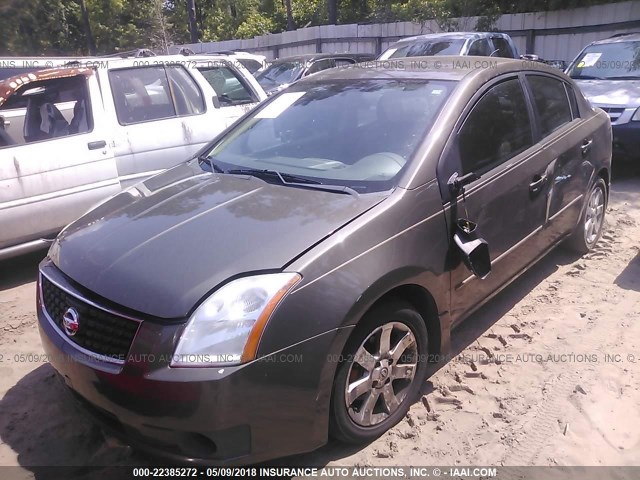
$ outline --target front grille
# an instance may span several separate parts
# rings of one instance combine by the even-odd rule
[[[139,326],[139,322],[120,316],[98,308],[66,292],[48,280],[45,276],[41,276],[41,282],[43,307],[64,336],[72,342],[89,351],[116,360],[124,361],[129,351],[131,344]],[[69,307],[73,307],[78,312],[78,322],[79,326],[74,336],[68,336],[63,325],[63,316]]]

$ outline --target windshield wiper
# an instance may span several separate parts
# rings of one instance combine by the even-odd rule
[[[347,194],[359,196],[359,193],[349,186],[344,186],[327,184],[323,184],[322,182],[304,177],[286,173],[281,173],[275,170],[265,169],[230,169],[224,173],[231,174],[250,175],[258,177],[277,177],[282,185],[290,186],[294,186]]]
[[[308,184],[320,184],[321,182],[304,177],[286,173],[283,174],[275,170],[267,169],[231,169],[223,172],[229,174],[250,175],[258,177],[266,176],[269,177],[277,177],[283,185],[292,182]]]
[[[197,157],[199,161],[199,162],[208,164],[211,168],[213,172],[220,173],[225,173],[223,169],[214,163],[212,159],[205,155],[201,155]]]

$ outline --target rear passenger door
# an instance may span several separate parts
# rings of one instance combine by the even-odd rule
[[[207,142],[226,127],[226,123],[207,117],[207,112],[211,112],[213,92],[208,86],[198,84],[182,65],[157,65],[108,70],[108,79],[113,110],[113,114],[116,118],[114,149],[120,182],[125,187],[188,159]],[[207,87],[207,94],[202,90]]]
[[[494,81],[489,87],[475,95],[458,122],[438,167],[438,178],[444,195],[446,216],[451,225],[457,218],[466,217],[478,224],[480,235],[488,241],[493,272],[484,280],[479,280],[461,263],[454,264],[451,277],[452,289],[451,307],[454,319],[458,319],[483,301],[539,255],[536,238],[544,221],[545,199],[541,192],[532,188],[532,183],[543,174],[547,166],[546,156],[540,156],[540,149],[535,140],[532,108],[523,85],[523,77],[507,76]],[[452,174],[465,175],[472,172],[482,177],[466,187],[466,202],[461,194],[457,199],[447,195],[446,183]]]
[[[536,73],[526,75],[526,81],[536,114],[537,122],[538,141],[542,148],[540,155],[550,166],[546,175],[545,195],[546,199],[544,230],[540,238],[541,247],[548,246],[575,227],[578,220],[590,177],[593,172],[592,166],[588,161],[591,154],[592,137],[583,137],[582,121],[572,86],[558,77]]]

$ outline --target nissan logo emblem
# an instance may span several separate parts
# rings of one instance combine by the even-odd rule
[[[62,319],[63,327],[65,332],[69,337],[74,336],[77,332],[79,328],[79,315],[76,309],[70,306],[65,312]]]

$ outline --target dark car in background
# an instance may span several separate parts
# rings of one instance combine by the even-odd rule
[[[391,45],[379,56],[379,60],[386,60],[394,58],[425,56],[460,55],[467,56],[487,56],[509,58],[519,58],[516,46],[508,34],[493,32],[447,32],[422,35],[404,38]]]
[[[640,160],[640,33],[618,34],[610,38],[593,42],[584,48],[571,64],[567,72],[576,82],[592,105],[602,108],[609,114],[613,128],[614,154],[617,160],[635,161]]]
[[[361,54],[345,53],[343,54],[309,54],[292,56],[275,60],[263,69],[255,74],[256,78],[265,91],[270,95],[282,89],[300,79],[307,76],[327,69],[346,66],[361,62],[373,60],[376,56],[368,54]]]
[[[428,362],[448,353],[452,329],[562,240],[581,253],[590,250],[600,238],[608,195],[611,157],[611,125],[604,111],[592,108],[569,77],[542,65],[523,69],[520,61],[497,59],[495,68],[481,69],[457,65],[457,57],[442,57],[434,69],[426,58],[412,66],[332,69],[302,80],[262,103],[189,161],[123,191],[74,222],[59,235],[39,269],[38,316],[41,339],[50,362],[87,410],[128,443],[173,459],[210,464],[245,464],[312,450],[333,438],[354,443],[371,441],[402,419],[424,383]]]

